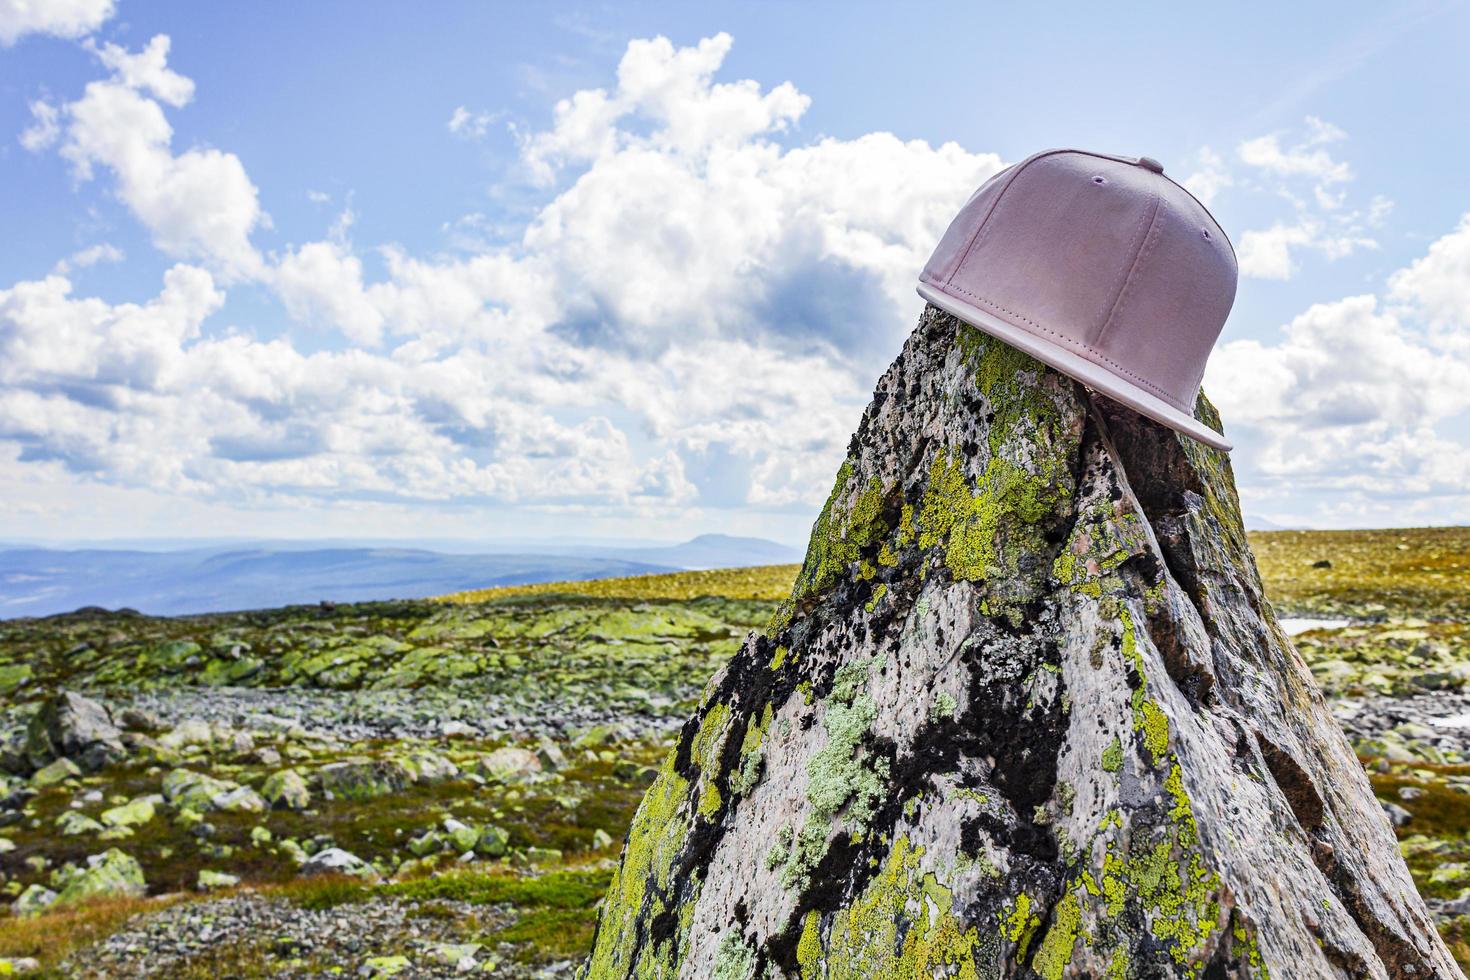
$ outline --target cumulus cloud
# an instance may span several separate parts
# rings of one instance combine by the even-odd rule
[[[0,293],[0,436],[36,465],[63,466],[103,481],[227,498],[362,497],[427,501],[493,501],[550,507],[659,508],[692,504],[781,508],[819,503],[874,379],[912,326],[914,273],[960,203],[1002,165],[998,157],[876,133],[852,140],[797,140],[794,131],[809,102],[793,85],[715,80],[732,41],[723,34],[682,49],[662,38],[630,43],[611,87],[577,92],[558,105],[547,129],[518,131],[524,170],[545,189],[540,210],[516,233],[464,236],[466,255],[418,256],[390,244],[359,253],[342,219],[328,236],[261,257],[250,237],[261,221],[254,188],[236,157],[211,150],[174,151],[165,109],[188,102],[193,85],[168,68],[166,38],[135,52],[96,48],[109,76],[57,111],[57,139],[82,178],[102,166],[117,174],[119,193],[165,250],[194,262],[174,267],[158,297],[136,306],[75,297],[65,272]],[[307,354],[286,336],[267,341],[205,321],[218,310],[220,290],[245,274],[270,287],[293,320],[341,338]],[[160,208],[190,186],[176,171],[218,166],[200,225]],[[450,120],[471,135],[477,119],[467,110]]]
[[[23,36],[34,33],[66,38],[80,38],[93,32],[111,17],[114,11],[114,0],[0,0],[0,46],[10,46]]]
[[[1463,220],[1458,229],[1432,244],[1426,255],[1390,278],[1387,301],[1370,293],[1312,306],[1285,326],[1275,344],[1243,339],[1222,346],[1210,363],[1205,383],[1231,427],[1243,427],[1247,480],[1257,498],[1289,515],[1297,500],[1312,499],[1327,502],[1317,516],[1355,523],[1404,523],[1470,519],[1470,447],[1445,435],[1446,424],[1470,409],[1470,387],[1463,382],[1470,369],[1470,350],[1457,331],[1435,330],[1434,325],[1470,325],[1470,309],[1458,306],[1453,283],[1470,224]]]
[[[192,100],[194,83],[167,67],[170,38],[159,34],[136,54],[109,43],[92,49],[97,57],[112,73],[109,78],[89,83],[79,99],[56,108],[40,102],[31,106],[37,123],[22,136],[22,144],[35,151],[56,143],[80,180],[91,180],[100,166],[113,174],[117,196],[151,232],[155,244],[170,256],[203,261],[226,280],[260,276],[265,263],[250,241],[251,232],[265,220],[256,191],[237,156],[211,148],[192,148],[176,154],[172,148],[173,132],[162,106],[180,107]]]
[[[1237,252],[1242,276],[1287,281],[1298,271],[1302,252],[1313,251],[1332,261],[1361,250],[1379,247],[1372,231],[1382,225],[1392,207],[1392,201],[1376,195],[1366,209],[1346,208],[1348,183],[1354,178],[1350,165],[1332,156],[1328,146],[1348,139],[1343,129],[1310,115],[1304,121],[1305,133],[1294,144],[1283,146],[1283,134],[1274,133],[1241,142],[1236,157],[1247,167],[1247,182],[1256,189],[1264,189],[1291,203],[1295,214],[1264,229],[1250,229],[1240,234]],[[1222,159],[1206,151],[1201,171],[1189,178],[1192,187],[1212,196],[1222,188],[1241,184],[1224,166]]]
[[[1455,230],[1432,243],[1425,255],[1394,275],[1390,281],[1390,295],[1396,301],[1409,305],[1437,327],[1470,327],[1470,214],[1465,214]]]

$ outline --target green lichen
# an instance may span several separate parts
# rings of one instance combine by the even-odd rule
[[[968,980],[976,980],[975,948],[979,940],[977,929],[963,927],[953,910],[953,894],[931,873],[924,873],[919,865],[923,849],[911,846],[906,835],[897,837],[879,871],[852,903],[834,914],[824,961],[811,955],[820,945],[820,936],[808,920],[813,936],[806,961],[801,960],[804,978],[820,976],[824,965],[826,980],[917,980],[940,975]]]
[[[1000,916],[1000,931],[1003,938],[1017,945],[1017,959],[1023,959],[1033,935],[1040,924],[1040,919],[1032,910],[1030,896],[1022,891],[1017,897],[1009,912],[1001,911]]]
[[[985,581],[1013,570],[1023,552],[1040,550],[1042,542],[1037,526],[1051,511],[1059,492],[1057,487],[1004,458],[992,457],[972,487],[962,454],[940,451],[934,458],[919,509],[919,546],[926,550],[944,546],[944,562],[956,580]]]
[[[935,694],[930,708],[929,715],[931,722],[937,722],[944,719],[952,719],[956,717],[958,706],[956,699],[946,691],[940,691]]]
[[[748,723],[741,745],[737,767],[730,777],[729,784],[731,792],[738,796],[748,795],[758,783],[762,773],[764,740],[772,722],[773,714],[771,704],[767,703],[758,719],[752,718]]]
[[[812,755],[807,764],[807,788],[808,816],[797,838],[781,880],[789,887],[802,888],[827,848],[827,838],[840,812],[850,833],[860,833],[871,818],[884,791],[888,775],[888,760],[868,757],[861,745],[877,716],[876,702],[864,690],[872,663],[861,661],[841,666],[834,675],[831,695],[823,702],[823,726],[829,740]]]
[[[874,590],[869,600],[865,605],[865,611],[871,614],[887,593],[887,585],[881,582]]]
[[[797,945],[796,956],[802,980],[816,980],[820,975],[820,968],[823,952],[821,933],[821,915],[813,909],[804,917],[802,933]]]
[[[1061,980],[1066,967],[1071,960],[1081,926],[1081,906],[1076,895],[1068,892],[1053,910],[1051,925],[1038,948],[1031,967],[1046,980]]]
[[[689,791],[689,782],[674,770],[674,754],[670,754],[635,814],[628,835],[623,860],[607,891],[595,944],[586,973],[588,980],[628,976],[636,964],[630,961],[637,944],[638,923],[650,890],[668,892],[671,868],[689,833],[691,821],[684,810]],[[644,947],[639,950],[641,975],[653,975],[652,960],[672,957],[672,950],[654,950]]]
[[[1169,723],[1167,717],[1155,703],[1149,700],[1143,700],[1139,708],[1136,720],[1142,731],[1144,743],[1153,759],[1158,760],[1163,759],[1168,748],[1169,734]]]
[[[713,980],[748,980],[755,974],[755,954],[737,931],[732,930],[725,933],[717,949],[711,976]]]
[[[1111,772],[1118,772],[1122,767],[1123,759],[1121,741],[1116,735],[1103,752],[1101,758],[1101,765],[1104,771]]]
[[[856,485],[854,460],[848,458],[840,468],[831,493],[813,528],[804,562],[793,589],[792,600],[796,602],[825,593],[844,575],[852,564],[862,560],[862,551],[880,544],[891,529],[883,518],[885,491],[883,484],[876,476],[860,487]]]

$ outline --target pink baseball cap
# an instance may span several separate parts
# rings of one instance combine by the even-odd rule
[[[1152,160],[1063,149],[1040,152],[998,173],[978,189],[951,224],[922,273],[917,291],[929,302],[1094,389],[1175,430],[1221,450],[1232,448],[1222,435],[1192,417],[1206,361],[1234,302],[1238,268],[1231,243],[1205,207]]]

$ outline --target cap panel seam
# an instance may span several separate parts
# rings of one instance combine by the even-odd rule
[[[1141,210],[1131,238],[1131,257],[1125,272],[1101,322],[1099,323],[1090,339],[1092,343],[1100,344],[1115,315],[1120,302],[1130,285],[1141,256],[1149,242],[1149,238],[1156,224],[1160,201],[1157,191],[1151,191],[1151,206]]]
[[[1107,317],[1092,342],[1101,345],[1110,328],[1126,305],[1129,292],[1146,260],[1161,236],[1155,234],[1158,224],[1158,218],[1165,205],[1158,191],[1153,191],[1154,198],[1152,212],[1147,231],[1136,252],[1127,274],[1117,294]]]
[[[977,226],[974,234],[952,269],[950,270],[947,282],[952,283],[973,250],[985,234],[988,224],[1005,195],[1022,171],[1037,161],[1048,156],[1070,152],[1083,152],[1063,148],[1039,152],[1015,165],[1011,174],[992,202],[984,217]]]
[[[1119,374],[1125,376],[1157,394],[1164,402],[1181,411],[1192,415],[1192,410],[1174,396],[1147,379],[1135,373],[1092,346],[1060,333],[996,302],[951,283],[948,288],[974,299],[999,312],[1015,318],[1029,326],[1042,331],[1062,342],[1085,351]]]

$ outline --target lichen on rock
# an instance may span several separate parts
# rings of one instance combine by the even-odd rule
[[[814,529],[800,578],[780,614],[716,674],[633,820],[584,978],[1110,977],[1458,977],[1422,905],[1364,775],[1303,664],[1274,621],[1244,536],[1228,458],[1091,395],[1072,381],[931,307],[877,388]],[[1218,427],[1213,409],[1201,395],[1196,416]]]

